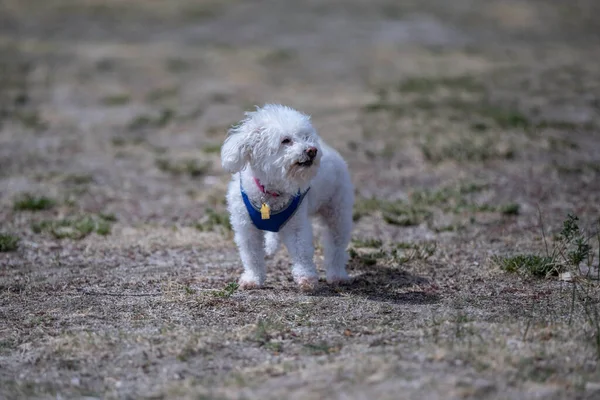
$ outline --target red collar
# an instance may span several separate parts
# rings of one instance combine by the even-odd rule
[[[254,181],[261,192],[269,195],[274,197],[278,197],[280,194],[276,192],[271,192],[267,191],[263,185],[262,185],[258,179],[259,178],[253,177]]]

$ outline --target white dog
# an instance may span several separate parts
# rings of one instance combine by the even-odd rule
[[[346,270],[347,255],[346,248],[351,236],[354,190],[346,163],[336,151],[324,143],[310,123],[310,117],[286,106],[268,104],[254,112],[247,112],[245,119],[231,129],[221,151],[222,166],[234,175],[228,189],[227,199],[235,240],[240,252],[244,270],[239,282],[242,289],[260,288],[266,279],[265,254],[271,255],[277,251],[280,238],[286,246],[292,261],[292,275],[302,290],[311,290],[317,285],[318,277],[314,261],[313,233],[310,216],[317,215],[325,225],[324,246],[327,283],[340,283],[350,280]]]

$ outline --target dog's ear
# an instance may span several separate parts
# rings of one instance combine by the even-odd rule
[[[249,160],[250,156],[250,144],[248,141],[248,135],[242,130],[232,129],[230,132],[221,149],[221,161],[224,169],[231,173],[239,172],[246,164]]]

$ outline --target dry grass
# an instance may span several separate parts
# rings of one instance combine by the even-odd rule
[[[581,1],[575,5],[527,0],[506,6],[500,0],[463,4],[431,0],[390,6],[389,2],[352,0],[341,6],[334,1],[244,6],[241,2],[42,1],[10,1],[0,7],[0,398],[160,398],[221,399],[398,398],[456,399],[597,398],[600,389],[599,230],[600,201],[598,27],[586,15],[597,15],[595,2]],[[223,199],[229,176],[218,168],[219,149],[228,129],[248,108],[267,101],[280,101],[308,112],[321,133],[348,161],[357,190],[349,285],[330,288],[323,280],[314,293],[300,293],[293,283],[285,250],[268,260],[268,281],[264,290],[242,291],[235,284],[241,269]],[[318,244],[316,259],[322,272],[322,249]]]

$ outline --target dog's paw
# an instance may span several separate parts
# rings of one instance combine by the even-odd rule
[[[346,272],[342,272],[344,273],[339,273],[332,275],[328,275],[327,278],[327,283],[333,285],[340,285],[347,284],[351,283],[352,279]]]
[[[240,289],[247,290],[258,289],[262,287],[262,282],[257,278],[252,276],[248,276],[244,274],[239,280],[239,285]]]
[[[240,280],[239,283],[239,288],[243,290],[246,290],[259,289],[263,286],[258,283],[259,282],[254,281],[250,281]]]
[[[318,283],[318,277],[316,276],[304,276],[296,278],[296,283],[297,283],[300,290],[307,292],[313,291],[317,287]]]

